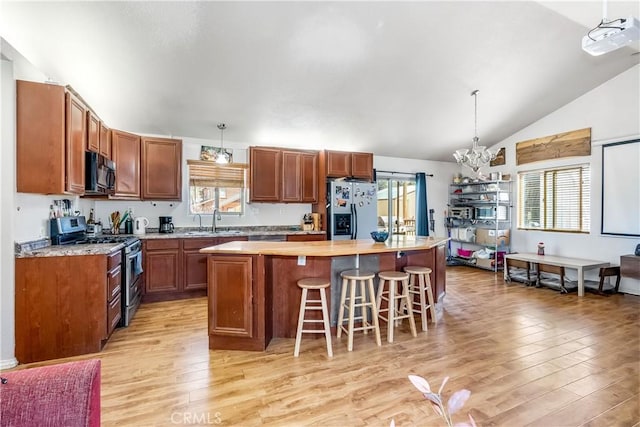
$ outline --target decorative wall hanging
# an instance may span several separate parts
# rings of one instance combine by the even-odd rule
[[[505,153],[506,149],[504,147],[499,149],[496,155],[495,159],[490,161],[490,166],[494,166],[505,165],[506,161],[505,157]]]
[[[591,154],[591,128],[581,129],[520,142],[516,144],[516,164],[519,165],[538,161],[561,158],[579,156],[587,156]]]

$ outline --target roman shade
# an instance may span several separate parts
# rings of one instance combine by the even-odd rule
[[[189,181],[191,186],[203,187],[242,188],[246,187],[246,171],[249,165],[242,163],[222,164],[217,164],[209,161],[193,160],[187,160],[189,171]]]

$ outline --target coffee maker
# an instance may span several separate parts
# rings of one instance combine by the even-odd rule
[[[174,229],[174,226],[172,222],[172,217],[170,216],[160,216],[159,219],[159,233],[173,233]]]

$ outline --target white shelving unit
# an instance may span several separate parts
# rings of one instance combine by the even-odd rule
[[[451,238],[447,260],[449,265],[470,265],[496,272],[502,269],[504,260],[501,254],[509,253],[511,222],[511,181],[477,181],[450,185],[449,200],[449,209],[445,225]]]

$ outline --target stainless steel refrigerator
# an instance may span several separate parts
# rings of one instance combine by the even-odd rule
[[[330,181],[327,183],[328,213],[327,218],[328,222],[327,233],[327,239],[332,240],[365,239],[370,239],[370,232],[378,230],[377,195],[377,184],[368,182],[346,181]]]

